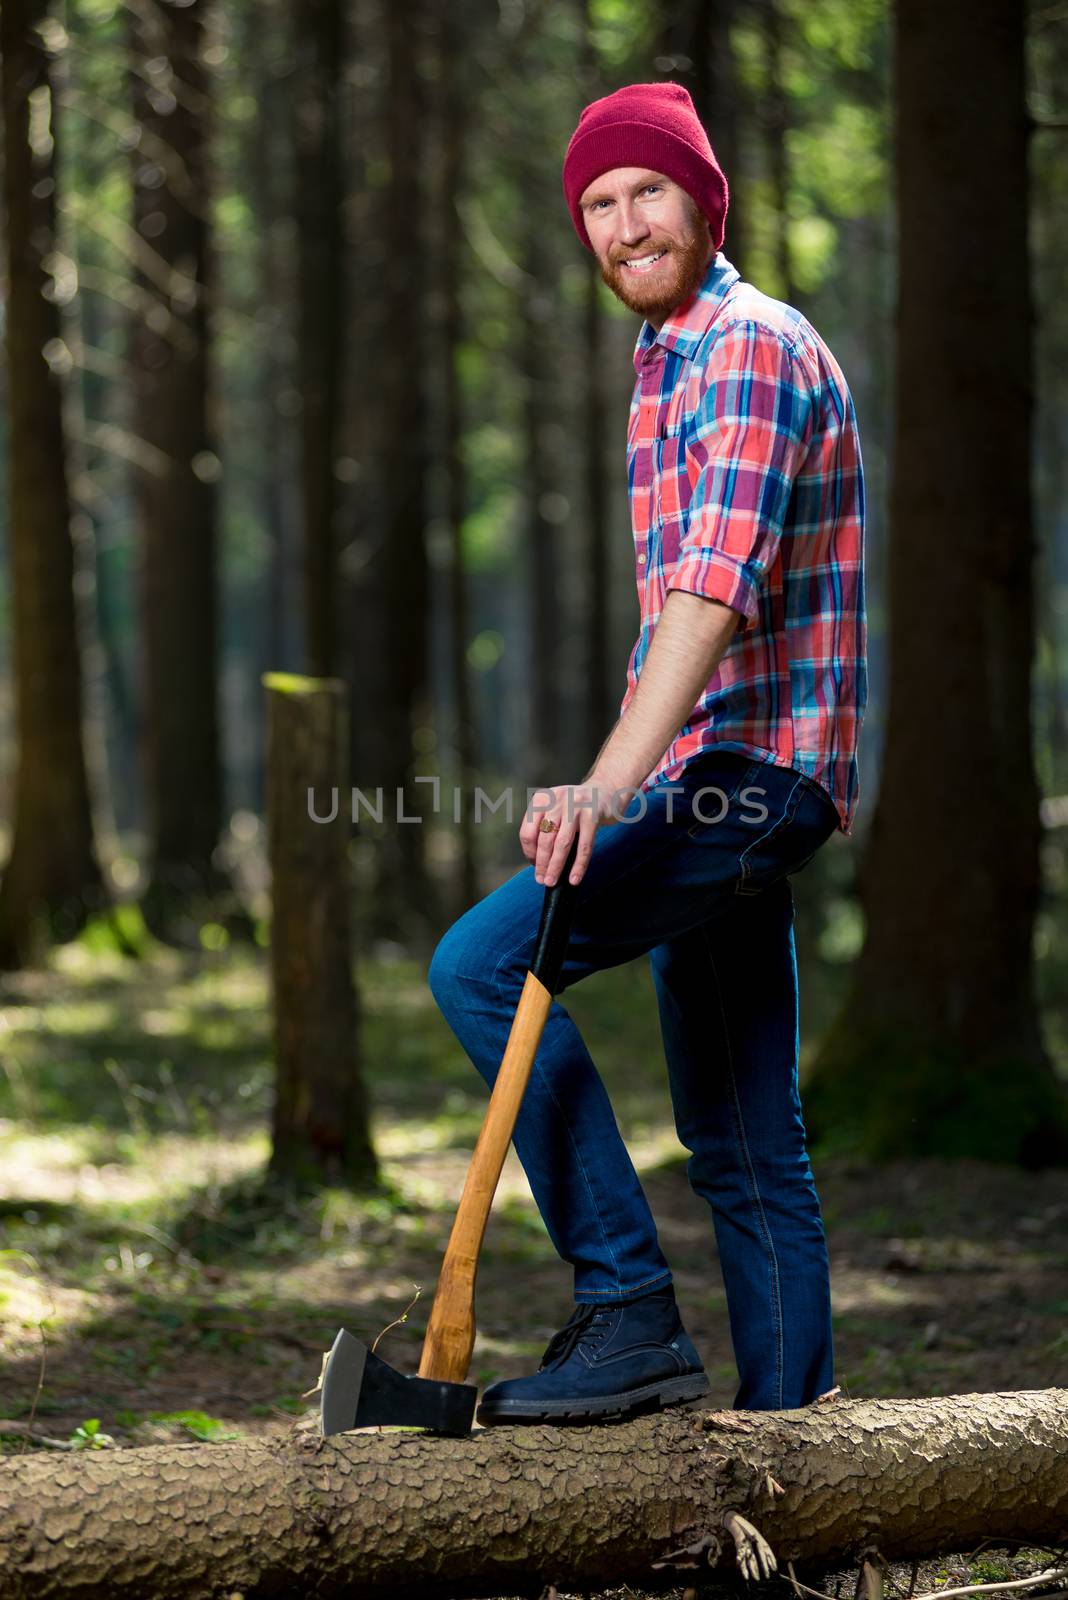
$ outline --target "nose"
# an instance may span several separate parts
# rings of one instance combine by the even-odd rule
[[[647,222],[633,200],[627,198],[621,203],[617,217],[617,236],[620,243],[628,248],[650,236],[650,229]]]

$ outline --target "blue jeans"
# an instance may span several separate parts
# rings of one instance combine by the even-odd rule
[[[572,931],[557,993],[591,973],[648,955],[653,974],[676,1130],[687,1150],[689,1183],[711,1207],[740,1382],[735,1407],[777,1410],[805,1405],[834,1386],[827,1244],[806,1146],[798,1089],[798,998],[790,873],[805,865],[838,825],[831,799],[808,777],[728,751],[711,751],[691,760],[674,786],[661,782],[633,800],[620,822],[599,827],[586,873],[574,892]],[[513,1143],[554,1248],[573,1267],[576,1302],[622,1301],[673,1281],[651,1213],[596,1066],[565,1007],[553,1000],[516,1125]],[[488,1086],[494,1083],[531,957],[545,891],[528,865],[460,917],[437,944],[427,981],[442,1012]]]

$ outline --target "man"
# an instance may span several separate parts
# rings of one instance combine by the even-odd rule
[[[629,420],[628,471],[641,623],[618,721],[581,784],[546,787],[519,831],[528,866],[465,914],[439,942],[428,976],[436,1001],[487,1083],[494,1083],[532,952],[544,890],[556,881],[576,838],[572,932],[558,990],[604,968],[649,955],[678,1136],[690,1152],[689,1181],[711,1206],[740,1381],[735,1406],[774,1409],[804,1406],[834,1387],[828,1260],[797,1090],[798,1012],[790,873],[800,869],[836,829],[850,833],[858,795],[856,745],[866,697],[862,470],[853,401],[833,355],[801,313],[747,285],[720,252],[728,188],[686,91],[676,84],[634,84],[584,110],[564,160],[563,186],[575,228],[614,294],[645,318],[634,353],[637,378]],[[491,1384],[476,1413],[482,1424],[566,1421],[633,1414],[704,1395],[710,1384],[681,1320],[651,1214],[593,1062],[567,1011],[553,1001],[516,1126],[514,1143],[554,1247],[574,1269],[575,1313],[550,1342],[537,1373]]]

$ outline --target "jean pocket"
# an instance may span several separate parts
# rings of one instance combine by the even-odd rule
[[[807,864],[834,830],[838,816],[830,817],[831,807],[813,794],[811,786],[800,774],[794,774],[795,781],[786,797],[769,816],[762,832],[740,852],[735,894],[759,894],[780,879]]]
[[[694,817],[687,830],[690,837],[696,838],[715,829],[726,817],[729,810],[750,786],[758,782],[761,773],[766,770],[763,763],[753,761],[737,752],[706,753],[691,759],[687,772],[694,781],[689,798],[690,810]]]

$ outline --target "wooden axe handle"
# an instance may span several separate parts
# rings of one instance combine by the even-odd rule
[[[446,1249],[426,1333],[417,1376],[462,1384],[468,1374],[475,1335],[474,1293],[478,1259],[492,1203],[566,951],[575,889],[568,881],[577,849],[577,837],[556,884],[546,890],[533,960],[528,971]]]

